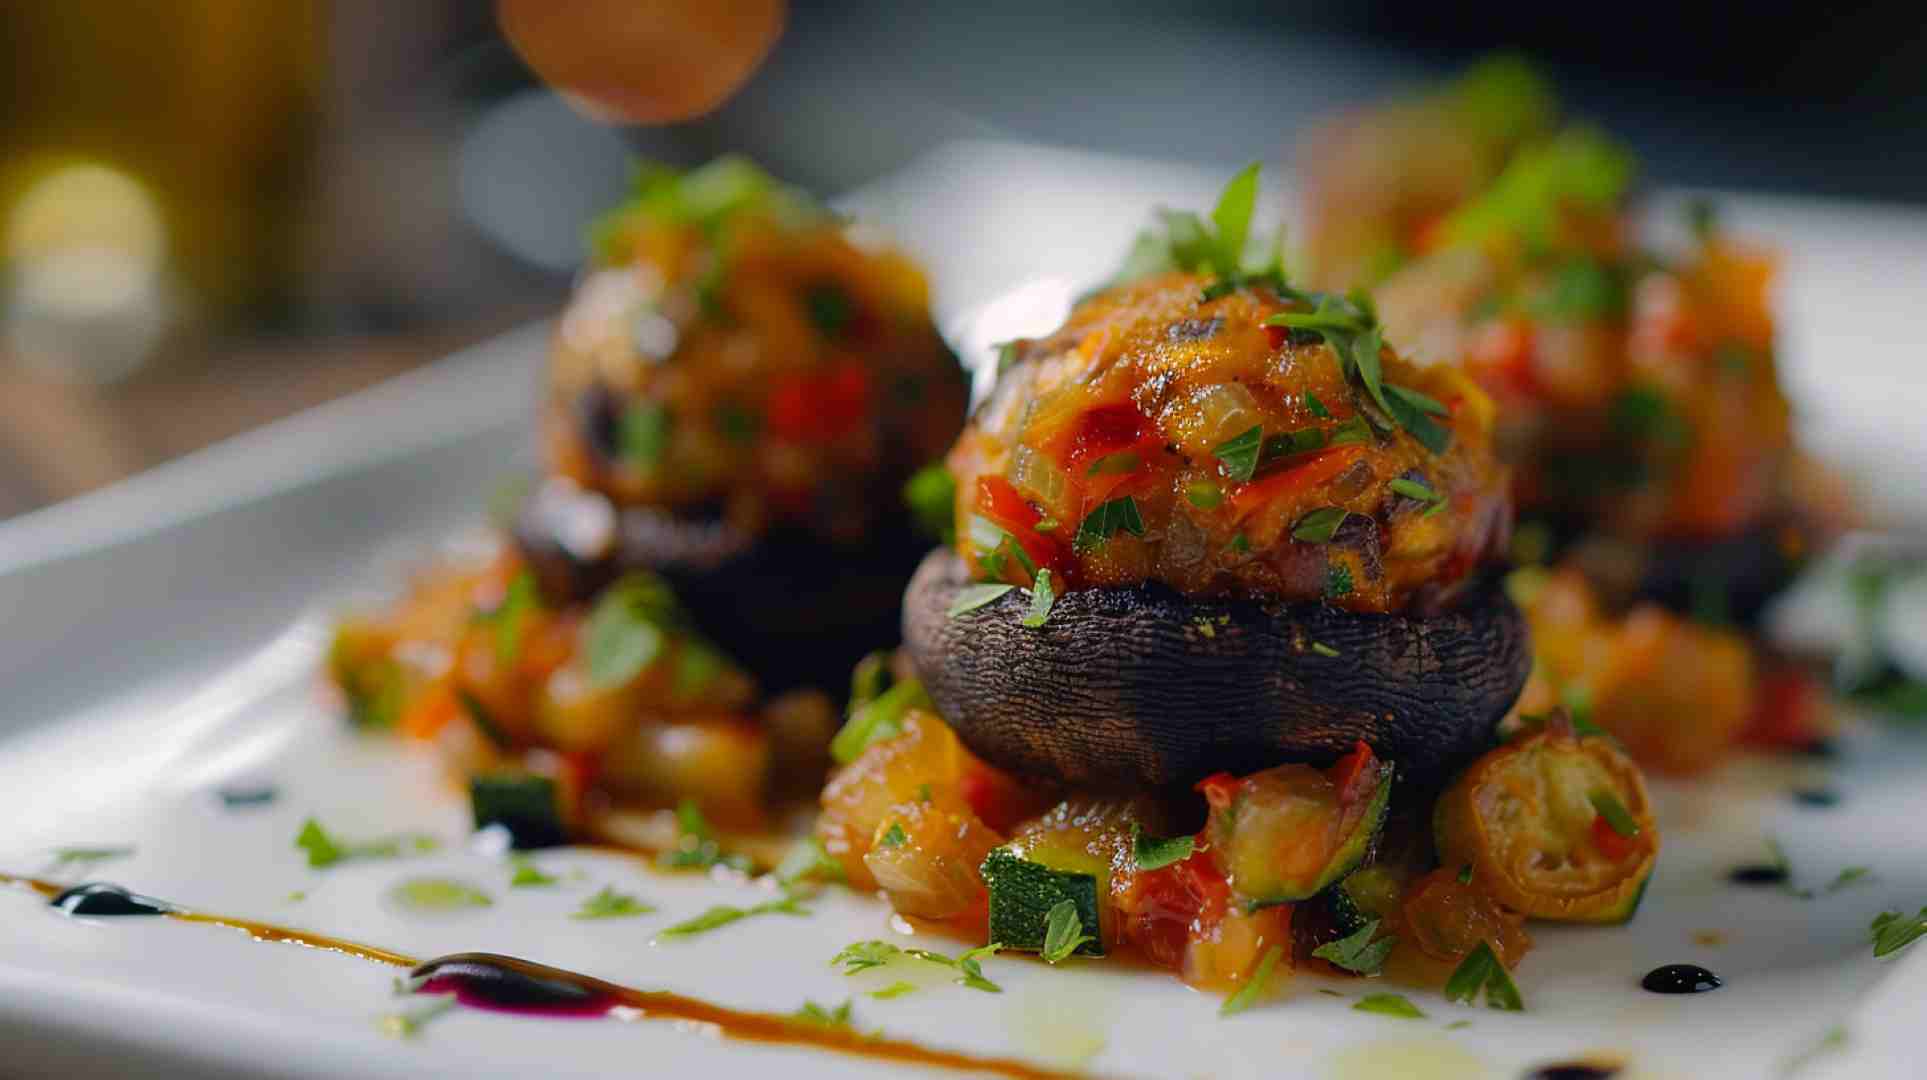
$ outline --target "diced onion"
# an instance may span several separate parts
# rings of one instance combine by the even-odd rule
[[[1057,516],[1070,517],[1072,508],[1068,506],[1070,487],[1068,474],[1047,456],[1026,445],[1019,444],[1013,452],[1008,470],[1008,478],[1015,488]]]

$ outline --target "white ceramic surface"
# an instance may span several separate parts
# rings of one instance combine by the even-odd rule
[[[89,872],[191,906],[325,932],[422,956],[467,949],[498,951],[739,1006],[784,1011],[853,997],[859,1025],[954,1048],[1011,1053],[1121,1076],[1517,1077],[1531,1064],[1601,1053],[1628,1062],[1627,1077],[1774,1076],[1841,1023],[1848,1041],[1802,1065],[1800,1075],[1914,1074],[1912,1040],[1927,997],[1927,954],[1877,964],[1866,941],[1873,913],[1927,904],[1927,740],[1871,724],[1855,726],[1838,761],[1742,761],[1702,784],[1659,786],[1667,848],[1641,916],[1626,928],[1544,928],[1517,978],[1530,1011],[1511,1016],[1414,993],[1429,1018],[1404,1021],[1349,1009],[1366,984],[1297,979],[1286,997],[1231,1019],[1169,977],[1090,962],[1053,970],[1021,957],[985,961],[1001,996],[934,981],[908,996],[877,1001],[862,991],[932,971],[844,977],[827,963],[843,944],[871,937],[902,941],[881,902],[832,892],[804,919],[768,915],[682,944],[651,944],[651,933],[714,902],[754,902],[757,885],[659,875],[622,856],[566,850],[537,858],[565,880],[552,890],[510,889],[504,862],[463,848],[466,803],[417,752],[347,735],[314,676],[330,612],[354,595],[393,586],[399,570],[475,519],[493,479],[514,465],[544,330],[536,326],[457,356],[434,369],[202,453],[110,490],[0,527],[0,870],[38,872],[55,845],[129,844],[137,853]],[[379,1033],[394,970],[197,925],[62,918],[28,893],[0,891],[0,1074],[37,1074],[58,1068],[179,1075],[690,1075],[881,1076],[890,1068],[816,1052],[735,1044],[673,1023],[524,1020],[458,1011],[405,1042]],[[932,266],[946,327],[983,344],[1103,272],[1153,201],[1195,206],[1211,197],[1220,172],[1001,144],[953,146],[849,200],[899,234]],[[1900,452],[1879,477],[1918,496],[1926,456],[1913,415],[1926,383],[1905,301],[1927,293],[1927,230],[1914,214],[1746,200],[1732,217],[1788,248],[1788,375],[1818,446],[1852,466]],[[431,857],[308,870],[291,840],[307,814],[349,837],[423,828],[449,842]],[[1816,899],[1726,885],[1729,867],[1762,858],[1766,835],[1783,842],[1802,885],[1823,886],[1846,866],[1871,866],[1873,879]],[[383,900],[398,879],[428,873],[461,877],[492,895],[492,907],[429,919]],[[1719,993],[1668,999],[1639,991],[1638,977],[1657,963],[1702,962],[1729,980]],[[567,913],[605,883],[648,898],[661,913],[636,919],[576,922]],[[280,799],[256,810],[223,810],[216,789],[253,780],[277,784]],[[1845,793],[1838,808],[1799,809],[1788,792],[1824,782]],[[1028,298],[984,314],[986,302],[1029,282]]]

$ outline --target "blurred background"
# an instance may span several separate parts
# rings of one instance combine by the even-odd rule
[[[1544,63],[1577,113],[1605,123],[1640,152],[1653,183],[1927,204],[1927,24],[1916,5],[1889,4],[1818,15],[1810,5],[1693,6],[1658,2],[1486,9],[1404,0],[1293,3],[793,2],[770,56],[723,107],[696,120],[648,127],[597,122],[549,91],[502,35],[494,5],[477,1],[176,0],[137,5],[90,0],[8,0],[0,12],[0,519],[49,504],[409,368],[555,308],[571,282],[584,223],[621,193],[635,152],[685,164],[740,149],[798,183],[832,196],[886,173],[950,138],[1006,137],[1134,154],[1236,164],[1262,148],[1280,157],[1312,120],[1444,75],[1495,48],[1516,47]]]

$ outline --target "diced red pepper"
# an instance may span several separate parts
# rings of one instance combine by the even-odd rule
[[[1235,517],[1242,519],[1271,501],[1310,490],[1337,477],[1363,454],[1364,448],[1355,443],[1316,451],[1300,464],[1259,478],[1242,486],[1231,498]]]
[[[1636,846],[1633,839],[1620,835],[1603,816],[1594,816],[1590,829],[1592,842],[1597,849],[1610,860],[1617,862],[1623,860],[1634,852]]]
[[[1193,936],[1206,936],[1222,920],[1230,904],[1230,886],[1202,846],[1188,858],[1155,871],[1139,872],[1134,878],[1121,902],[1122,937],[1136,946],[1154,963],[1174,969],[1182,968],[1189,942]]]
[[[1081,478],[1092,462],[1108,455],[1128,449],[1152,436],[1155,432],[1150,422],[1134,405],[1129,402],[1095,407],[1082,413],[1060,433],[1052,437],[1042,448],[1052,459],[1065,467],[1073,477]]]
[[[1327,773],[1338,792],[1341,803],[1348,804],[1355,801],[1359,793],[1356,789],[1362,779],[1369,776],[1376,782],[1376,761],[1374,753],[1368,744],[1361,740],[1355,744],[1354,749],[1336,762]]]
[[[1228,808],[1236,794],[1240,780],[1228,772],[1218,772],[1203,779],[1195,785],[1195,790],[1204,796],[1210,806],[1216,811]]]
[[[980,761],[972,761],[965,768],[958,780],[959,794],[980,820],[991,829],[1008,835],[1021,821],[1042,811],[1038,798],[1008,774]]]
[[[1827,698],[1817,678],[1805,670],[1794,667],[1781,667],[1767,672],[1760,679],[1755,696],[1756,706],[1755,713],[1745,733],[1746,742],[1769,747],[1803,747],[1826,735],[1829,717]]]
[[[978,477],[978,497],[976,503],[978,512],[1014,537],[1037,566],[1059,566],[1061,562],[1061,548],[1055,540],[1035,531],[1036,524],[1042,520],[1042,513],[1027,500],[1003,476],[987,475]]]

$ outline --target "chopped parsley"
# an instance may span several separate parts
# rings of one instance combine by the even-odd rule
[[[1241,554],[1250,552],[1250,544],[1244,533],[1235,534],[1227,546],[1228,550]]]
[[[560,879],[545,872],[531,860],[525,856],[515,856],[510,860],[514,870],[508,885],[512,888],[543,887],[556,885]]]
[[[904,981],[897,981],[879,989],[868,992],[868,996],[876,999],[885,1000],[892,999],[914,992],[917,988],[915,984]]]
[[[1211,452],[1224,466],[1227,477],[1238,483],[1248,482],[1255,472],[1264,443],[1261,426],[1255,425],[1238,435],[1215,446]]]
[[[1048,568],[1043,568],[1038,571],[1033,587],[1030,591],[1031,602],[1028,613],[1021,620],[1023,627],[1036,628],[1043,626],[1048,618],[1056,598],[1052,587],[1051,572]]]
[[[653,470],[660,465],[669,445],[672,432],[673,421],[671,411],[662,403],[646,402],[630,406],[620,417],[617,430],[617,446],[623,460],[643,471]]]
[[[1377,992],[1366,995],[1350,1007],[1355,1010],[1403,1018],[1424,1019],[1426,1015],[1421,1009],[1400,993]]]
[[[1145,526],[1133,496],[1126,495],[1104,502],[1084,518],[1074,540],[1074,548],[1081,553],[1097,549],[1121,531],[1140,537],[1145,535]]]
[[[320,869],[351,860],[397,858],[406,855],[427,853],[438,847],[440,843],[435,837],[420,833],[408,833],[366,842],[350,842],[329,834],[313,817],[306,819],[295,840],[295,846],[305,852],[309,868]]]
[[[1585,128],[1570,128],[1544,143],[1522,149],[1483,195],[1459,208],[1441,224],[1441,236],[1452,247],[1482,246],[1496,242],[1518,244],[1531,253],[1552,250],[1561,238],[1562,223],[1572,208],[1605,209],[1624,195],[1631,183],[1635,169],[1631,154],[1599,133]]]
[[[883,848],[893,848],[903,846],[907,841],[907,835],[900,822],[892,821],[877,839],[876,846]]]
[[[581,920],[632,917],[653,913],[657,910],[655,906],[633,895],[617,892],[610,886],[606,886],[585,900],[571,918]]]
[[[1372,919],[1354,933],[1319,946],[1311,954],[1344,970],[1363,975],[1375,975],[1381,970],[1386,958],[1399,939],[1389,935],[1377,941],[1372,940],[1380,925],[1380,919]]]
[[[1282,312],[1267,318],[1266,324],[1317,334],[1332,350],[1346,376],[1358,383],[1378,407],[1433,453],[1442,455],[1450,444],[1450,431],[1430,417],[1448,412],[1443,405],[1420,393],[1384,383],[1382,365],[1383,335],[1368,296],[1359,291],[1345,298],[1323,293],[1299,297],[1314,302],[1314,310]],[[1358,435],[1348,435],[1348,441],[1356,441]]]
[[[512,661],[518,655],[523,635],[531,615],[540,609],[541,605],[537,584],[533,574],[525,570],[514,576],[507,585],[500,603],[495,609],[478,617],[477,621],[485,623],[492,628],[494,649],[498,659],[505,663]]]
[[[1324,404],[1315,394],[1308,391],[1304,396],[1304,403],[1314,416],[1325,419],[1332,419],[1332,414]]]
[[[1151,871],[1160,869],[1188,858],[1193,852],[1195,841],[1192,835],[1184,835],[1161,839],[1150,836],[1144,832],[1141,825],[1134,825],[1133,845],[1134,861],[1139,870]]]
[[[1233,1015],[1244,1011],[1256,1003],[1265,992],[1273,971],[1284,953],[1281,946],[1273,945],[1264,953],[1255,970],[1243,985],[1231,996],[1225,1000],[1219,1011],[1220,1017]]]
[[[985,553],[978,557],[979,567],[987,578],[994,580],[1005,577],[1009,560],[1014,558],[1027,576],[1034,576],[1038,568],[1022,545],[1008,532],[981,515],[971,515],[967,522],[967,532],[970,543]]]
[[[388,890],[387,897],[400,906],[418,911],[443,911],[492,906],[492,898],[471,884],[456,879],[437,877],[421,877],[404,880]]]
[[[918,470],[905,485],[903,495],[919,531],[948,545],[954,541],[956,482],[944,461],[937,461]]]
[[[1920,912],[1911,917],[1904,917],[1898,912],[1883,912],[1872,920],[1870,930],[1875,958],[1884,958],[1906,948],[1927,933],[1927,907],[1923,907]]]
[[[1533,308],[1534,313],[1550,323],[1595,323],[1615,319],[1623,315],[1627,306],[1627,285],[1624,275],[1617,269],[1592,258],[1580,257],[1565,262],[1555,273],[1548,291],[1539,298]]]
[[[1455,879],[1461,884],[1470,885],[1474,878],[1474,868],[1473,864],[1468,862],[1462,865]]]
[[[948,615],[954,617],[980,608],[996,601],[1016,587],[1006,583],[976,583],[962,588],[948,610]]]
[[[1291,534],[1294,540],[1310,544],[1329,543],[1348,515],[1348,511],[1338,507],[1322,507],[1308,512],[1293,525]]]
[[[1628,839],[1638,836],[1641,830],[1639,824],[1618,797],[1609,791],[1599,790],[1588,794],[1589,801],[1598,814],[1617,835]]]
[[[745,855],[724,850],[713,828],[694,801],[685,798],[679,802],[676,811],[678,838],[675,848],[657,853],[656,864],[664,869],[708,869],[720,865],[746,874],[754,868],[753,860]]]
[[[605,589],[584,624],[584,649],[587,679],[593,687],[608,688],[626,685],[650,667],[663,652],[668,631],[680,625],[677,603],[667,584],[649,573],[633,572]]]
[[[870,746],[894,737],[902,732],[902,716],[909,708],[931,708],[931,701],[919,680],[906,679],[890,687],[872,700],[853,706],[843,726],[833,738],[830,747],[833,759],[839,764],[848,764]]]
[[[1354,581],[1350,568],[1343,563],[1329,562],[1327,568],[1326,583],[1324,589],[1324,595],[1329,598],[1337,599],[1350,595],[1354,590]]]
[[[1482,941],[1465,959],[1448,979],[1444,991],[1447,1000],[1475,1005],[1482,994],[1488,1007],[1506,1011],[1524,1011],[1523,1002],[1515,983],[1488,941]]]
[[[852,1003],[847,1000],[840,1005],[833,1008],[827,1007],[814,1001],[806,1000],[804,1005],[790,1017],[795,1022],[807,1025],[832,1028],[852,1026]]]
[[[1267,438],[1264,443],[1260,460],[1266,463],[1287,457],[1321,449],[1326,446],[1326,436],[1323,430],[1317,427],[1307,427],[1286,432]]]
[[[1199,509],[1214,509],[1223,502],[1223,493],[1217,484],[1207,480],[1192,481],[1186,488],[1186,500]]]
[[[1136,471],[1142,464],[1141,457],[1136,451],[1127,450],[1103,456],[1093,461],[1086,471],[1086,477],[1094,477],[1102,475],[1122,475]]]
[[[1272,283],[1283,288],[1282,236],[1269,255],[1265,269],[1247,273],[1244,261],[1259,188],[1260,163],[1255,162],[1236,173],[1221,192],[1208,223],[1196,213],[1159,208],[1154,215],[1155,224],[1140,233],[1111,284],[1121,284],[1154,274],[1175,270],[1216,273],[1218,279],[1202,290],[1201,303],[1218,299],[1247,284]]]
[[[1341,655],[1339,650],[1322,642],[1312,641],[1308,646],[1311,651],[1317,655],[1329,658],[1334,658]]]
[[[133,846],[67,846],[53,849],[51,853],[52,859],[47,872],[58,872],[73,867],[89,867],[104,862],[130,857],[137,851]]]
[[[795,895],[786,895],[781,898],[746,907],[715,905],[695,916],[664,929],[656,935],[657,940],[682,940],[749,918],[767,914],[782,914],[805,917],[809,912]]]
[[[1087,943],[1094,942],[1095,938],[1083,932],[1084,928],[1075,900],[1065,899],[1052,906],[1046,917],[1046,929],[1041,956],[1048,963],[1054,965],[1066,959]]]
[[[1428,484],[1402,476],[1393,478],[1388,484],[1389,489],[1400,495],[1425,503],[1436,503],[1441,501],[1441,497]]]
[[[1362,417],[1354,415],[1334,428],[1327,439],[1327,445],[1334,446],[1369,443],[1373,438],[1370,426]]]
[[[848,945],[830,960],[831,966],[844,966],[846,976],[882,966],[900,957],[907,957],[952,968],[961,973],[955,982],[966,987],[992,993],[1001,993],[1001,988],[982,974],[979,957],[993,955],[1003,947],[995,943],[972,949],[955,958],[939,953],[919,948],[905,949],[886,942],[871,940]]]

